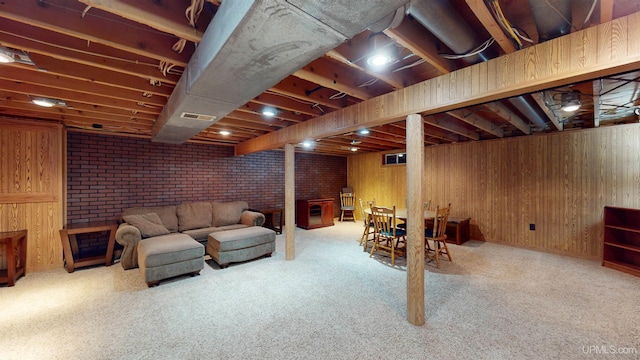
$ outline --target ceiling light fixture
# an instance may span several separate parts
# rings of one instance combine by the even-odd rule
[[[274,117],[277,113],[276,109],[271,107],[266,107],[262,110],[262,114],[265,116],[270,117]]]
[[[366,135],[370,133],[369,129],[362,129],[357,132],[361,135]]]
[[[62,100],[49,98],[41,97],[32,97],[31,100],[32,103],[43,107],[49,107],[58,106],[67,107],[66,103]]]
[[[367,60],[367,64],[373,68],[380,69],[396,61],[397,57],[397,49],[394,43],[389,41],[383,33],[377,32],[379,33],[374,33],[369,36],[369,41],[372,51]]]
[[[219,130],[219,134],[224,135],[222,136],[227,136],[231,134],[231,131],[225,130],[221,130],[220,132]]]
[[[358,148],[356,147],[352,147],[351,146],[350,151],[354,152],[358,151]]]
[[[561,94],[561,107],[562,111],[569,112],[573,112],[579,109],[581,105],[580,98],[580,93],[576,91],[572,91]]]
[[[305,141],[301,143],[304,148],[311,148],[313,143],[310,141]]]
[[[15,57],[14,52],[8,49],[1,47],[0,48],[0,63],[10,63],[15,62]]]

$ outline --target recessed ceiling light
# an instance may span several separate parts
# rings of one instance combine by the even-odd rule
[[[263,115],[269,117],[274,117],[277,113],[277,112],[274,108],[270,107],[265,107],[262,112]]]
[[[371,132],[367,129],[362,129],[357,132],[362,135],[366,135],[370,133]]]
[[[34,98],[33,100],[32,98],[32,103],[44,107],[52,107],[56,104],[55,103],[53,100],[44,98]]]
[[[231,131],[225,130],[221,130],[220,132],[219,130],[219,134],[224,135],[222,136],[227,136],[231,134]]]
[[[387,38],[383,33],[374,33],[368,38],[373,50],[367,59],[367,64],[375,69],[380,69],[390,64],[396,60],[397,49],[394,43]]]

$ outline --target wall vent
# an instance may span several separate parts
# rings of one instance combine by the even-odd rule
[[[180,117],[185,119],[189,119],[207,121],[212,121],[216,119],[216,116],[201,114],[186,112],[182,112],[181,116]]]

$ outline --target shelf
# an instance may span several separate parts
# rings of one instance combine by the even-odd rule
[[[602,262],[603,266],[611,268],[640,277],[640,209],[631,209],[605,206],[604,211],[604,224]]]
[[[640,253],[640,246],[636,246],[617,242],[608,241],[604,243],[607,246],[611,246],[624,249],[627,250]]]
[[[610,225],[605,225],[605,228],[609,229],[613,229],[618,230],[632,232],[640,234],[640,229],[631,228],[627,227],[618,226]]]

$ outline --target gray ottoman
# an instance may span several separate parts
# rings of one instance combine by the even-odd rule
[[[158,284],[160,280],[185,274],[198,275],[204,266],[204,246],[200,243],[192,238],[188,235],[179,233],[174,233],[166,235],[158,236],[148,239],[140,241],[137,246],[139,267],[149,287],[153,286]]]
[[[223,268],[227,267],[229,263],[246,261],[263,256],[270,256],[275,249],[275,231],[270,229],[258,226],[253,226],[244,228],[211,233],[208,237],[206,252]]]

